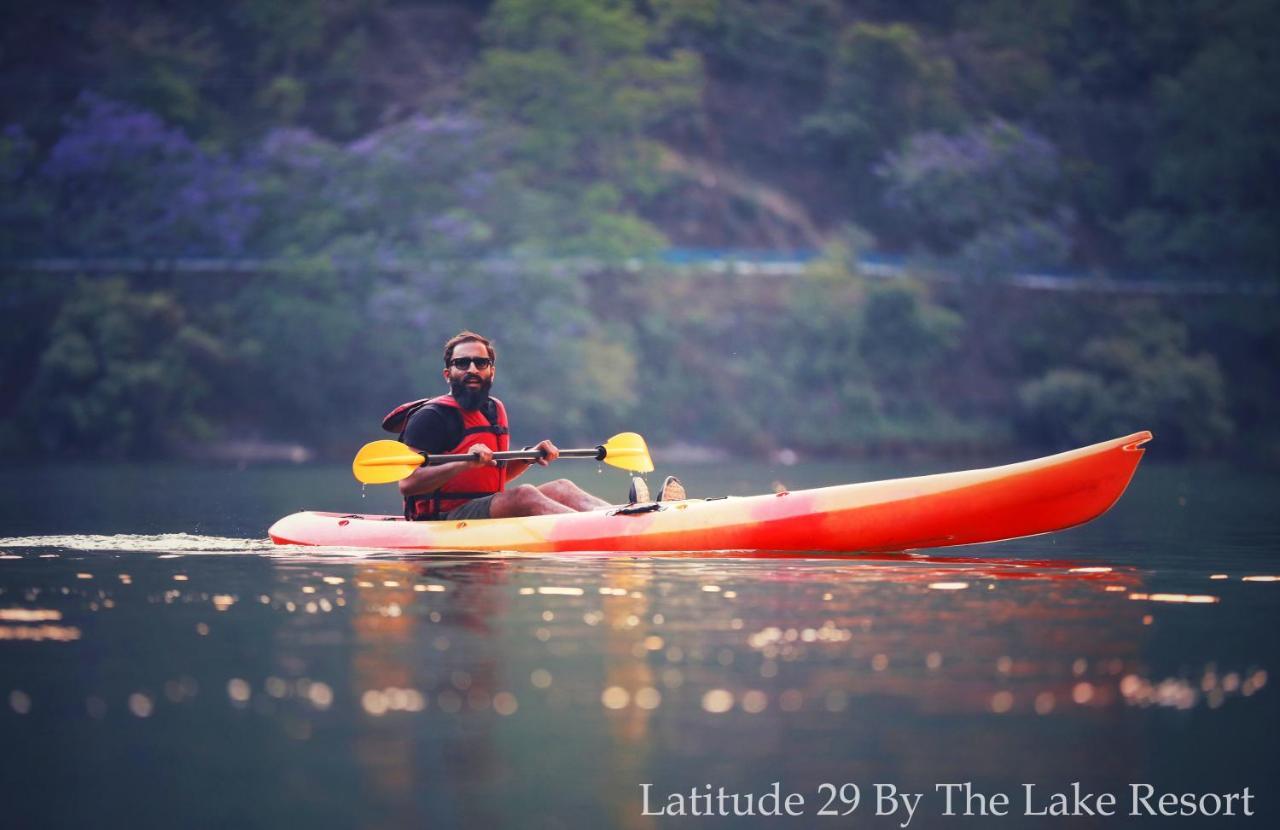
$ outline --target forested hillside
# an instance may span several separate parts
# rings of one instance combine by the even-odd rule
[[[0,270],[5,372],[0,380],[0,444],[9,452],[133,455],[187,453],[236,436],[299,442],[338,454],[367,437],[385,408],[438,387],[438,343],[465,325],[494,333],[502,348],[500,385],[532,431],[585,438],[617,427],[644,428],[661,440],[820,452],[971,448],[1018,442],[1056,447],[1150,426],[1174,449],[1199,453],[1256,439],[1275,450],[1276,305],[1280,88],[1272,37],[1280,28],[1280,6],[1263,0],[859,2],[758,0],[499,0],[495,2],[240,0],[220,4],[59,2],[0,12]],[[822,252],[805,275],[765,277],[674,268],[660,254],[671,248]],[[1038,292],[1010,287],[1009,276],[1030,272],[1108,279],[1106,292]],[[861,253],[894,255],[907,274],[888,281],[867,276]]]

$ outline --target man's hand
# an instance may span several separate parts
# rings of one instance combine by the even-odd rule
[[[483,444],[475,444],[470,448],[469,453],[472,457],[467,463],[473,467],[495,466],[496,464],[493,458],[493,450],[489,447]]]
[[[533,448],[542,452],[542,457],[537,459],[536,463],[542,466],[546,466],[551,462],[557,459],[560,451],[550,440],[543,440]]]

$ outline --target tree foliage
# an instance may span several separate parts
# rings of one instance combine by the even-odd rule
[[[79,281],[54,320],[34,377],[18,406],[44,450],[117,456],[150,455],[174,450],[181,440],[210,435],[212,424],[201,408],[213,391],[204,378],[211,367],[221,361],[226,346],[190,321],[186,311],[167,293],[135,290],[122,279]]]
[[[593,177],[609,179],[626,189],[644,186],[646,165],[636,163],[635,154],[648,152],[647,139],[655,127],[690,110],[697,102],[700,63],[691,52],[678,50],[657,55],[655,30],[628,3],[612,0],[498,0],[485,20],[484,32],[489,44],[471,75],[471,85],[485,113],[516,130],[521,171],[549,191]]]
[[[890,153],[876,171],[887,184],[886,204],[903,229],[936,257],[950,257],[954,264],[972,272],[1006,274],[1020,269],[1064,266],[1069,256],[1071,214],[1058,200],[1062,175],[1058,152],[1051,142],[1034,133],[997,119],[954,136],[933,132],[913,134],[900,153]]]
[[[955,289],[863,280],[846,258],[832,257],[787,284],[673,273],[643,261],[692,226],[694,241],[763,246],[776,237],[744,211],[772,211],[813,238],[864,228],[876,244],[956,277],[1069,267],[1162,278],[1273,279],[1278,264],[1274,32],[1278,6],[1261,0],[1116,3],[1097,0],[963,0],[953,3],[744,0],[498,0],[490,4],[377,0],[87,3],[65,0],[50,7],[0,10],[0,77],[21,95],[0,96],[0,302],[5,358],[0,444],[17,448],[32,433],[51,451],[135,454],[203,443],[220,431],[342,447],[371,422],[370,411],[439,387],[438,342],[464,326],[491,332],[503,346],[501,382],[531,430],[557,435],[652,423],[657,433],[762,448],[863,448],[895,442],[963,443],[979,433],[1071,444],[1146,425],[1192,452],[1268,423],[1275,329],[1264,309],[1199,314],[1195,323],[1127,301],[1100,315],[1082,299],[1008,303],[999,319],[980,300],[998,279]],[[17,262],[73,257],[98,262],[81,275],[35,278]],[[207,264],[208,271],[168,271],[173,258]],[[565,263],[597,262],[589,276]]]
[[[1136,422],[1149,426],[1171,452],[1203,451],[1219,445],[1233,430],[1221,371],[1211,355],[1190,353],[1186,325],[1148,311],[1127,319],[1122,330],[1093,337],[1083,344],[1075,361],[1052,369],[1020,388],[1024,427],[1032,438],[1065,448],[1089,442],[1094,436],[1127,433]]]

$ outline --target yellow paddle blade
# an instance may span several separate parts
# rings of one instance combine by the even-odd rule
[[[605,453],[604,462],[613,466],[635,472],[650,472],[655,469],[645,441],[639,434],[631,432],[614,435],[603,446]]]
[[[396,482],[408,476],[423,463],[425,457],[412,451],[405,445],[395,440],[378,440],[364,445],[359,451],[353,462],[352,468],[355,478],[365,484],[376,484]]]

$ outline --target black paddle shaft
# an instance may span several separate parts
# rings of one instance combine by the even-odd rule
[[[513,450],[495,452],[491,455],[495,461],[505,461],[522,460],[535,461],[545,457],[542,450]],[[585,458],[597,460],[604,460],[606,453],[604,446],[598,446],[593,448],[571,449],[560,450],[559,458]],[[473,453],[453,453],[427,456],[426,464],[431,466],[460,461],[469,461],[473,459]]]

